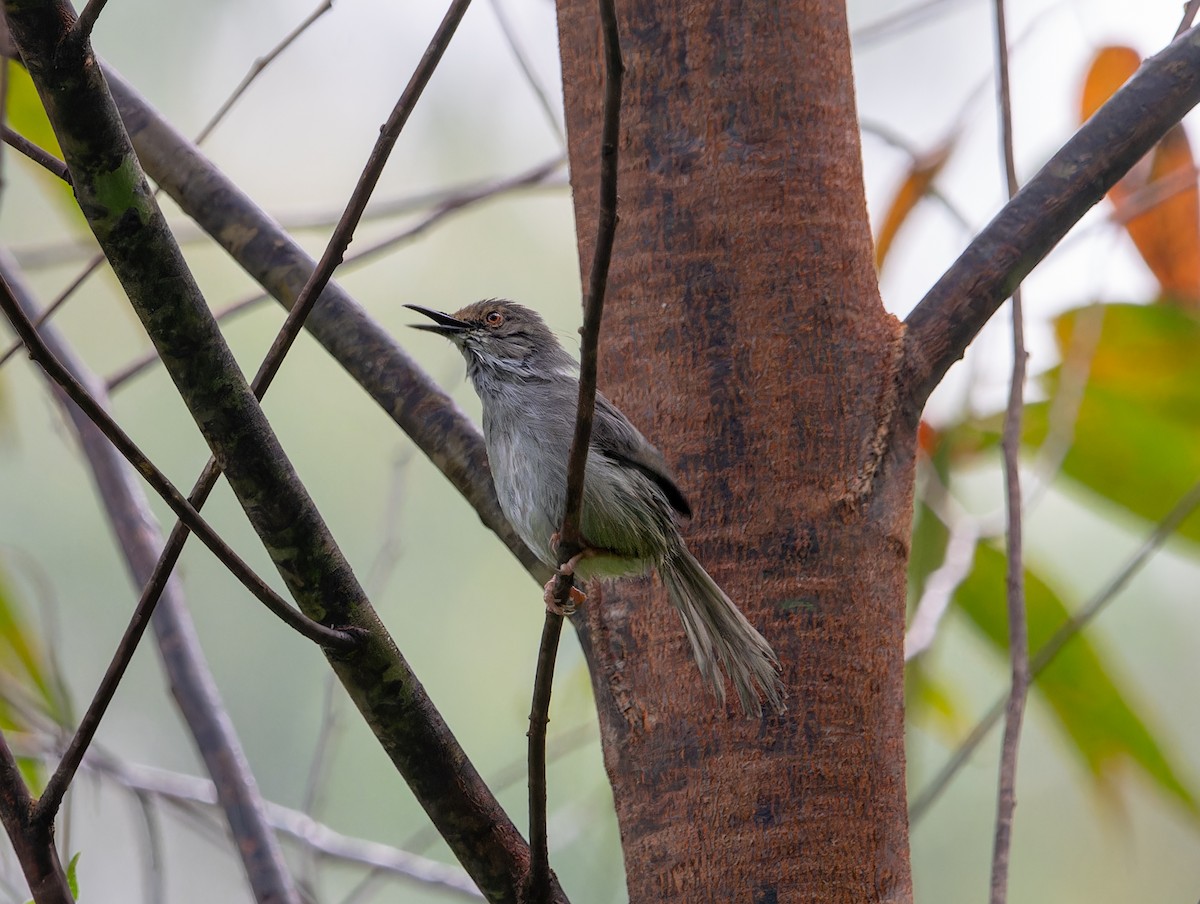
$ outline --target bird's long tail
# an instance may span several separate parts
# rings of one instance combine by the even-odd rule
[[[725,696],[725,683],[720,668],[724,669],[732,682],[746,715],[760,716],[762,712],[760,694],[777,713],[785,710],[777,657],[767,642],[685,547],[681,547],[667,555],[659,570],[672,603],[679,612],[697,664],[704,679],[723,703]]]

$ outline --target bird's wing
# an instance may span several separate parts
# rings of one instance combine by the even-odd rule
[[[613,460],[632,466],[646,475],[660,488],[672,506],[679,514],[690,518],[692,514],[690,504],[675,482],[675,478],[657,449],[651,445],[622,412],[601,394],[597,393],[595,401],[597,412],[593,425],[592,445],[595,450]]]

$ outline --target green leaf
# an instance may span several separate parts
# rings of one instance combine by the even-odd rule
[[[925,658],[919,656],[907,663],[905,674],[905,702],[906,712],[910,718],[920,718],[924,727],[932,727],[944,737],[950,745],[970,727],[959,697],[952,685],[939,680],[932,669],[927,667]]]
[[[60,690],[61,686],[48,665],[49,659],[37,634],[26,621],[22,608],[4,573],[0,570],[0,672],[43,704],[44,710],[60,723],[65,723],[67,715]],[[5,707],[1,707],[0,715],[9,727],[28,727]]]
[[[66,869],[66,877],[69,889],[73,897],[78,901],[79,895],[79,889],[77,877],[77,865],[82,852],[76,852],[70,860]]]
[[[63,159],[62,151],[38,94],[29,75],[23,67],[9,58],[7,74],[8,92],[6,102],[6,119],[8,125],[34,144],[58,158]],[[26,161],[30,167],[40,173],[40,182],[59,206],[70,215],[81,231],[88,229],[77,204],[71,187],[36,164]]]
[[[1073,429],[1074,441],[1063,463],[1063,474],[1130,512],[1153,522],[1162,518],[1194,484],[1200,474],[1200,322],[1172,306],[1104,305],[1101,335],[1091,361],[1088,381]],[[1051,431],[1049,402],[1027,408],[1025,442],[1041,445]],[[1065,358],[1077,320],[1096,311],[1070,311],[1056,321],[1057,338]],[[1200,513],[1195,513],[1181,525],[1179,535],[1200,543]],[[1045,378],[1052,392],[1063,377],[1058,367]]]
[[[1131,762],[1161,791],[1183,805],[1196,818],[1200,818],[1200,804],[1194,791],[1183,782],[1144,720],[1128,701],[1113,674],[1110,658],[1085,636],[1075,636],[1037,678],[1032,689],[1048,704],[1068,742],[1102,790],[1112,790],[1111,778],[1116,766]],[[956,592],[955,602],[991,643],[1007,656],[1008,643],[1004,554],[987,544],[978,545],[973,571]],[[1067,619],[1068,611],[1055,591],[1028,568],[1024,576],[1030,649],[1033,657]]]

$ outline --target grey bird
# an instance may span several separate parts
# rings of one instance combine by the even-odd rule
[[[691,517],[691,509],[660,454],[614,405],[597,392],[593,428],[585,472],[580,528],[586,547],[573,572],[582,581],[642,574],[656,567],[679,614],[702,677],[723,704],[726,688],[720,669],[728,673],[745,714],[761,716],[763,698],[777,713],[785,710],[777,657],[767,642],[689,552],[676,524],[676,515]],[[467,373],[482,402],[484,439],[501,509],[526,544],[548,567],[557,567],[556,538],[565,510],[567,464],[577,407],[579,367],[535,311],[510,301],[485,299],[450,314],[413,305],[406,305],[434,322],[412,326],[449,338],[466,358]]]

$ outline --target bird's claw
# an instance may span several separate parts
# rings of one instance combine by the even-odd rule
[[[555,594],[556,577],[551,579],[544,587],[544,601],[548,611],[561,617],[569,617],[575,613],[578,605],[582,604],[586,599],[586,595],[578,588],[571,585],[565,605],[560,605]]]

